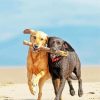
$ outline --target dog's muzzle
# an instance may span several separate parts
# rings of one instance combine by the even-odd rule
[[[39,46],[38,45],[34,45],[33,47],[33,51],[37,51]]]
[[[34,48],[37,49],[38,47],[38,45],[34,45]]]

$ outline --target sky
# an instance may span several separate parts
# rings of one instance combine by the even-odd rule
[[[44,31],[46,33],[50,36],[57,36],[64,39],[65,40],[70,43],[77,53],[78,54],[82,64],[87,64],[91,65],[92,64],[96,65],[100,64],[100,13],[100,0],[50,0],[0,0],[0,66],[11,66],[15,65],[16,66],[20,65],[24,65],[26,64],[26,60],[28,49],[28,47],[24,46],[22,43],[24,39],[30,40],[29,39],[29,35],[25,35],[23,34],[23,30],[27,28]]]

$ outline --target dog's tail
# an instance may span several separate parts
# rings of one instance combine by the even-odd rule
[[[72,80],[76,80],[79,79],[75,76],[77,75],[71,74],[70,77]]]

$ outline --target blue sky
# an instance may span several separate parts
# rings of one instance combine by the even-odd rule
[[[25,65],[26,63],[26,59],[28,47],[23,46],[22,42],[24,39],[28,39],[30,37],[27,35],[25,35],[21,32],[26,28],[30,28],[43,31],[47,33],[50,36],[58,36],[64,39],[70,43],[75,49],[79,56],[82,63],[83,64],[100,64],[100,13],[100,0],[50,0],[0,0],[0,65],[4,65],[8,66],[13,65]]]

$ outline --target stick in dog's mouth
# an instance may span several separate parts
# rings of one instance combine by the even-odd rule
[[[34,52],[38,52],[39,50],[38,49],[39,47],[33,44],[31,44],[33,43],[25,40],[24,39],[23,44],[31,47],[32,47],[33,51]]]
[[[45,51],[49,53],[53,53],[57,55],[64,56],[68,56],[68,50],[67,52],[59,50],[54,50],[47,47],[42,47],[44,46],[34,48],[34,46],[31,42],[24,40],[23,43],[25,45],[33,47],[33,52],[35,48],[36,51]]]
[[[24,39],[23,44],[28,46],[32,46],[34,45],[30,42],[25,40]]]

